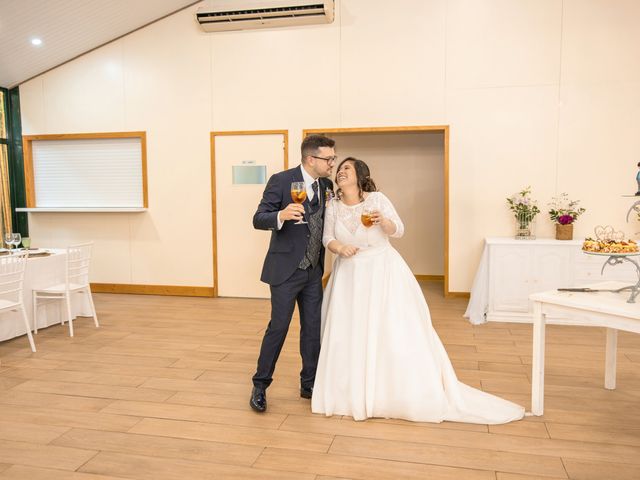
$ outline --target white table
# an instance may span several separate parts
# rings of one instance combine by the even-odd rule
[[[545,328],[547,315],[560,315],[566,317],[564,324],[571,325],[599,327],[606,327],[605,382],[605,389],[616,389],[617,330],[640,333],[640,303],[627,303],[629,292],[616,293],[606,292],[581,293],[573,292],[559,292],[554,290],[530,295],[534,308],[533,331],[532,402],[532,414],[542,416],[544,407]],[[604,282],[588,286],[592,289],[616,289],[629,284],[620,282]]]
[[[533,240],[516,240],[511,237],[487,237],[485,241],[485,246],[472,287],[469,304],[464,315],[473,324],[480,324],[488,321],[532,323],[533,317],[533,307],[528,297],[532,294],[562,287],[582,286],[605,281],[622,281],[632,283],[637,281],[636,269],[630,264],[626,264],[607,268],[601,273],[602,266],[607,257],[585,255],[582,250],[582,240],[574,240],[566,241],[544,238]],[[549,318],[549,323],[564,323],[562,318]]]
[[[33,327],[32,296],[32,290],[42,288],[60,283],[64,283],[65,279],[66,259],[66,250],[59,250],[47,249],[53,254],[45,257],[31,257],[27,260],[23,289],[24,304],[29,322]],[[61,301],[39,302],[37,324],[39,329],[55,324],[60,324],[62,314],[66,321],[66,308]],[[24,335],[26,331],[23,320],[17,312],[4,313],[0,318],[0,341]],[[92,317],[91,308],[85,294],[79,294],[71,296],[72,317],[85,316]]]

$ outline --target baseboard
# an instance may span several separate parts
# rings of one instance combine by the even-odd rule
[[[445,298],[470,298],[470,292],[454,292],[450,291],[445,293]]]
[[[214,297],[214,287],[183,286],[161,285],[120,284],[102,283],[91,283],[91,291],[94,293],[110,293],[133,294],[155,295],[178,296],[205,297]]]
[[[417,281],[444,281],[444,275],[424,275],[416,274],[414,275]]]

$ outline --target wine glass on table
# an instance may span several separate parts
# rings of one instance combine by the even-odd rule
[[[291,195],[293,202],[299,204],[303,204],[307,196],[306,186],[304,182],[291,182]],[[306,224],[307,222],[302,219],[297,222],[293,224]]]
[[[4,234],[4,242],[8,247],[10,252],[8,253],[11,253],[12,243],[13,238],[13,234],[9,232]]]
[[[9,245],[9,247],[12,253],[13,253],[13,247],[17,247],[17,245],[19,245],[21,241],[21,235],[18,233],[5,233],[5,237],[4,240],[7,245]]]
[[[13,233],[12,236],[12,244],[17,250],[18,245],[20,245],[21,241],[21,234],[19,233]]]

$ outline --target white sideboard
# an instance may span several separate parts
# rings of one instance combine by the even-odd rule
[[[583,240],[562,241],[553,239],[520,240],[504,237],[491,237],[485,239],[485,246],[472,288],[470,301],[464,316],[470,319],[471,323],[478,324],[487,321],[518,322],[532,322],[533,315],[532,304],[529,300],[529,294],[565,287],[585,286],[607,280],[628,282],[629,284],[637,282],[637,275],[632,265],[626,262],[616,266],[607,266],[601,276],[602,267],[608,257],[588,255],[581,251]],[[549,323],[563,323],[561,318],[549,318]]]

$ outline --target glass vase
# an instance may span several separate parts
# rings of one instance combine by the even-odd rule
[[[522,212],[515,215],[515,239],[520,240],[535,240],[535,215],[528,213]]]

